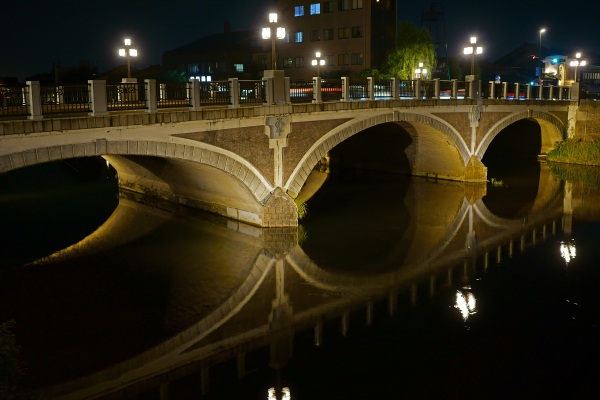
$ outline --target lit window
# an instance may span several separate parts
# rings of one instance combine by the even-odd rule
[[[294,9],[294,16],[296,17],[303,16],[304,14],[304,6],[295,6]]]
[[[321,12],[320,5],[321,7],[320,3],[315,3],[310,5],[310,13],[311,15],[320,14]]]
[[[243,72],[244,70],[243,64],[234,64],[234,69],[235,67],[236,72]]]
[[[297,43],[302,43],[303,41],[303,32],[296,32],[294,35],[294,41]]]

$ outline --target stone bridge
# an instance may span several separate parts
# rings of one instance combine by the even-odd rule
[[[120,190],[145,194],[149,202],[167,201],[208,211],[261,227],[294,226],[298,225],[296,200],[314,167],[337,145],[369,128],[383,124],[394,124],[398,132],[410,134],[410,144],[404,149],[412,175],[467,182],[486,182],[487,170],[481,161],[490,144],[503,129],[520,120],[536,120],[541,132],[541,155],[574,132],[578,101],[526,100],[521,101],[482,99],[436,99],[430,100],[381,100],[354,102],[268,105],[231,108],[178,109],[154,113],[131,111],[106,115],[0,122],[0,173],[51,161],[90,156],[102,156],[118,171]],[[389,144],[381,141],[381,152],[385,153]]]

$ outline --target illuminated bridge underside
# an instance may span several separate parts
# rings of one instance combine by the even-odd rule
[[[411,174],[467,182],[486,182],[488,169],[480,162],[493,139],[507,126],[523,119],[536,120],[541,128],[542,142],[539,152],[544,153],[557,141],[563,140],[570,124],[573,106],[569,104],[516,102],[484,105],[454,101],[435,101],[407,103],[376,101],[361,103],[313,104],[247,108],[216,113],[214,119],[190,120],[189,112],[175,112],[171,123],[144,124],[131,117],[137,123],[99,128],[86,128],[93,123],[83,118],[79,129],[47,130],[44,125],[28,134],[5,134],[0,137],[0,173],[40,163],[77,157],[104,156],[118,170],[120,190],[143,194],[148,198],[202,209],[258,226],[269,227],[297,225],[297,209],[294,200],[300,193],[313,169],[335,146],[371,127],[386,123],[395,123],[411,136],[411,143],[405,150]],[[13,132],[24,130],[25,124],[14,122]],[[380,144],[383,152],[387,143],[376,143],[374,149]],[[400,108],[394,104],[412,104]]]

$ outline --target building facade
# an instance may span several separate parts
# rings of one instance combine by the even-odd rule
[[[317,75],[317,67],[312,64],[318,51],[325,62],[318,70],[322,77],[353,76],[366,69],[381,68],[387,57],[387,53],[394,48],[397,18],[396,0],[332,0],[319,2],[314,0],[279,0],[279,22],[286,30],[286,38],[277,42],[277,64],[279,69],[284,69],[285,75],[293,79],[309,79]]]

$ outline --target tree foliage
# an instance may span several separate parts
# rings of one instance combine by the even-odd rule
[[[399,26],[395,50],[390,53],[386,65],[386,73],[401,79],[411,79],[415,70],[421,61],[430,72],[436,67],[435,47],[429,31],[421,28],[416,28],[414,24],[409,22],[402,22]]]

